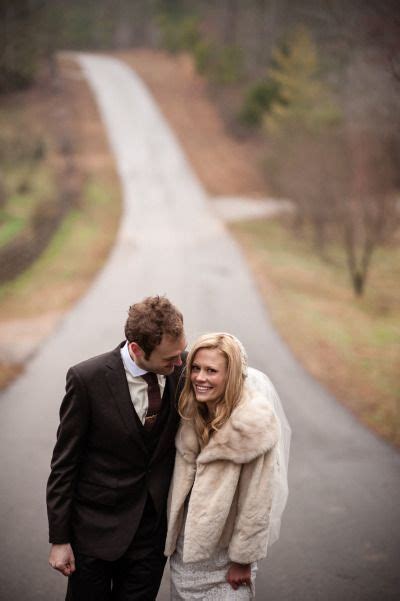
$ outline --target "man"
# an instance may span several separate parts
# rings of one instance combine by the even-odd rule
[[[147,297],[130,307],[125,329],[126,341],[112,351],[80,363],[68,370],[65,396],[60,409],[60,420],[47,489],[47,501],[51,549],[49,562],[52,567],[69,577],[67,599],[73,601],[150,601],[156,598],[165,563],[163,552],[166,529],[166,503],[175,454],[174,439],[178,424],[176,401],[181,388],[182,354],[186,346],[182,314],[164,297]]]

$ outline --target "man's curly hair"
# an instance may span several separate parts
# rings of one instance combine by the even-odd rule
[[[183,317],[181,312],[164,296],[155,296],[151,297],[147,297],[141,302],[131,305],[128,312],[128,318],[125,325],[125,335],[128,342],[136,342],[144,352],[147,360],[154,349],[154,348],[160,344],[162,339],[163,335],[167,335],[176,340],[182,336],[183,332]]]

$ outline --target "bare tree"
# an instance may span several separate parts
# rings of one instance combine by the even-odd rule
[[[35,75],[39,47],[37,34],[39,17],[44,4],[43,0],[1,0],[0,5],[0,92],[7,91],[24,87],[31,83]]]
[[[357,295],[363,295],[373,254],[377,248],[387,242],[399,226],[399,214],[397,204],[397,193],[395,183],[396,170],[390,152],[390,139],[386,136],[377,136],[376,132],[365,132],[362,136],[358,133],[350,142],[352,162],[352,175],[351,184],[346,196],[342,197],[341,210],[341,219],[343,223],[343,240],[346,253],[347,263],[354,290]]]
[[[368,10],[368,20],[366,30],[366,41],[374,47],[379,53],[382,59],[382,63],[388,67],[393,77],[400,83],[400,8],[397,0],[384,0],[380,2],[376,2],[373,0],[367,0],[363,8]]]

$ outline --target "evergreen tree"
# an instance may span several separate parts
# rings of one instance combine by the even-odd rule
[[[268,132],[277,134],[294,128],[303,129],[310,133],[318,133],[339,120],[340,115],[332,99],[328,88],[321,76],[317,48],[307,30],[302,27],[296,29],[286,46],[275,50],[273,57],[274,66],[269,70],[269,79],[279,91],[280,102],[275,102],[265,117],[264,122]]]

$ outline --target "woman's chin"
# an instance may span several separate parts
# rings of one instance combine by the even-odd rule
[[[205,396],[201,395],[195,395],[195,398],[197,402],[202,403],[206,403],[208,400]]]

